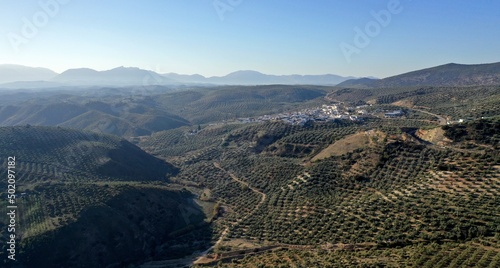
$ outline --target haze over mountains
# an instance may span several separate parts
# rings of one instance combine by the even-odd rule
[[[416,86],[458,86],[481,85],[500,85],[500,63],[481,64],[469,65],[450,63],[444,65],[410,72],[382,79],[368,78],[345,77],[333,74],[315,75],[270,75],[251,70],[241,70],[222,76],[205,77],[199,74],[187,75],[172,73],[160,74],[155,72],[134,67],[119,67],[104,71],[98,71],[87,68],[70,69],[60,74],[45,68],[36,68],[10,64],[0,65],[0,88],[14,89],[19,88],[42,88],[66,86],[111,86],[115,87],[132,86],[177,85],[187,84],[206,85],[266,85],[273,84],[296,85],[336,85],[344,87],[364,87],[368,88],[385,87]]]
[[[22,82],[39,81],[46,81],[50,80],[58,75],[57,73],[49,69],[45,68],[41,68],[29,67],[20,65],[8,64],[0,64],[0,84],[17,82],[24,81]]]
[[[335,85],[349,79],[356,78],[351,76],[347,77],[332,74],[318,75],[269,75],[254,71],[249,70],[241,71],[237,71],[224,76],[205,77],[199,74],[187,75],[173,73],[161,74],[155,72],[134,67],[118,67],[110,70],[102,71],[98,71],[87,68],[70,69],[60,74],[58,74],[48,69],[41,68],[37,68],[15,65],[0,65],[0,87],[5,88],[30,88],[54,86],[140,86],[161,85],[194,84],[235,85],[253,85],[276,84],[302,84]]]

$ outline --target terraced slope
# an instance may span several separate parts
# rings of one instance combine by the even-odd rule
[[[336,257],[345,258],[347,253],[315,253],[313,249],[318,247],[336,249],[343,248],[378,249],[396,253],[398,247],[430,247],[435,243],[451,242],[460,244],[479,239],[493,239],[499,235],[500,217],[498,193],[500,189],[500,155],[492,146],[463,149],[461,144],[450,140],[445,148],[423,141],[407,133],[408,129],[415,129],[418,120],[391,119],[386,121],[375,120],[359,125],[347,122],[317,123],[302,127],[276,122],[258,124],[213,126],[188,137],[183,130],[168,131],[144,141],[141,146],[176,163],[183,171],[172,180],[197,188],[208,197],[221,203],[222,210],[214,224],[223,235],[223,239],[214,250],[222,255],[207,255],[205,261],[213,259],[214,264],[227,257],[229,261],[235,256],[243,257],[262,250],[267,252],[270,248],[302,249],[327,259]],[[478,144],[485,144],[480,140],[496,141],[494,132],[490,131],[494,124],[486,122],[475,132],[468,132],[471,140],[477,139]],[[370,250],[371,257],[351,259],[338,263],[377,263],[393,266],[404,263],[402,259],[380,259]],[[320,264],[310,257],[303,261],[291,260],[289,264]],[[278,254],[284,258],[300,258],[286,254],[268,252],[261,256]],[[334,151],[317,158],[313,158],[328,148]],[[367,142],[370,146],[358,146],[352,142]],[[427,260],[411,260],[425,265]],[[496,248],[487,255],[494,258]],[[211,142],[202,138],[209,134]],[[259,257],[250,257],[260,264]],[[331,144],[344,144],[337,148]],[[365,133],[377,133],[365,137]],[[488,265],[494,260],[484,261]]]

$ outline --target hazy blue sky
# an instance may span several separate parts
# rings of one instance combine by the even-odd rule
[[[99,0],[0,0],[0,62],[50,68],[58,72],[71,68],[86,67],[103,70],[121,66],[134,66],[159,72],[196,73],[208,76],[223,75],[233,71],[250,69],[272,74],[319,74],[330,73],[342,75],[385,77],[413,70],[452,62],[461,63],[484,63],[500,61],[500,1],[494,0],[473,1],[455,0],[432,1],[416,0],[367,0],[363,1],[333,0],[175,0],[153,1]],[[378,23],[372,12],[382,14]],[[53,3],[44,8],[39,3]],[[390,20],[384,15],[391,14]]]

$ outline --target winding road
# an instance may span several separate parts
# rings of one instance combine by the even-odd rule
[[[261,195],[261,200],[257,204],[254,209],[242,218],[238,220],[238,222],[226,227],[219,238],[214,245],[200,254],[198,255],[200,256],[193,264],[201,263],[205,259],[207,254],[213,249],[220,245],[230,232],[230,227],[233,227],[251,216],[256,212],[265,201],[267,199],[267,195],[259,190],[248,184],[247,182],[243,181],[232,173],[228,171],[221,167],[220,163],[214,162],[214,166],[224,172],[228,174],[231,178],[233,180],[247,187],[254,192]]]
[[[439,115],[423,110],[412,108],[410,109],[412,110],[424,113],[438,118],[439,122],[439,125],[444,126],[442,125],[447,125],[447,120],[443,117]]]
[[[249,188],[249,189],[262,196],[261,200],[257,205],[253,211],[249,213],[250,215],[254,213],[266,199],[267,197],[268,196],[264,193],[248,184],[247,182],[243,181],[230,172],[227,171],[221,167],[219,163],[215,162],[214,161],[214,166],[222,171],[226,173],[234,180],[244,185]],[[248,214],[245,218],[249,216]]]

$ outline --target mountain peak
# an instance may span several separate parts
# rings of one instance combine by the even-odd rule
[[[95,73],[99,72],[93,69],[87,68],[75,68],[73,69],[69,69],[65,71],[62,73],[60,74],[69,73],[86,72],[95,72]]]
[[[109,70],[107,71],[118,70],[136,70],[147,71],[142,69],[141,69],[137,67],[130,67],[120,66]]]
[[[0,64],[0,83],[9,83],[21,81],[27,82],[32,81],[36,81],[49,80],[58,75],[57,73],[51,70],[46,68],[36,67],[30,67],[21,65],[9,64]]]
[[[146,85],[148,86],[155,85],[173,84],[175,81],[171,80],[152,71],[142,69],[135,67],[128,67],[120,66],[109,70],[99,71],[87,68],[71,69],[66,71],[53,79],[54,81],[67,83],[71,85],[86,86],[139,86]]]
[[[263,74],[263,73],[253,70],[240,70],[233,72],[227,75],[239,73],[246,74]]]

